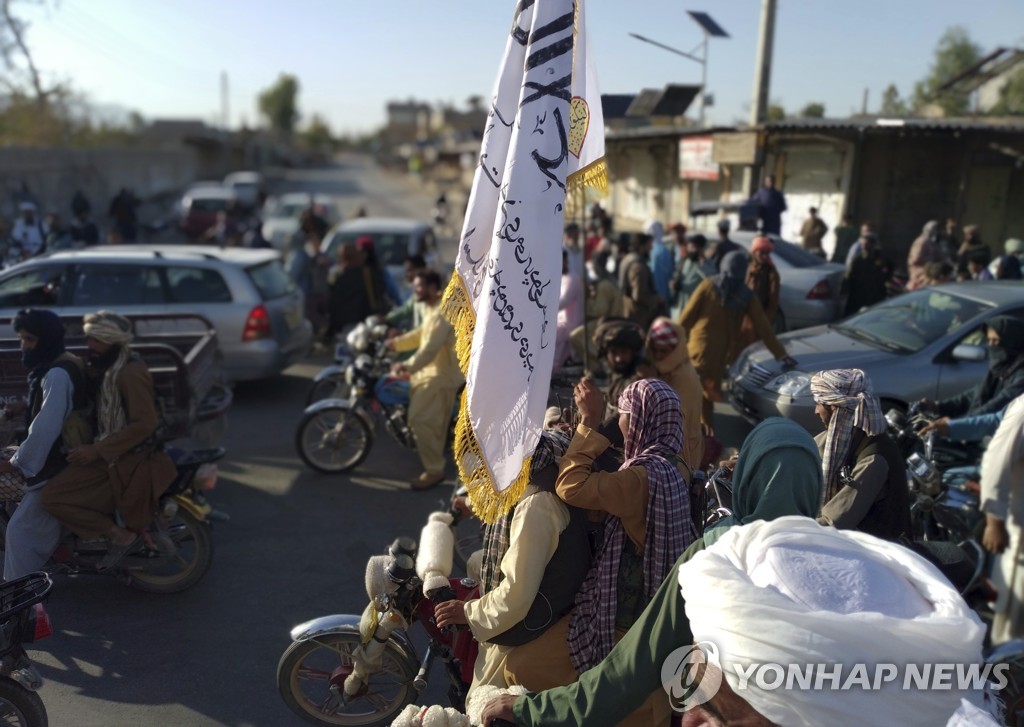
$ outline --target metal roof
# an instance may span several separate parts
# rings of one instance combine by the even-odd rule
[[[738,130],[732,127],[711,127],[707,128],[674,126],[647,126],[634,128],[611,130],[606,130],[605,139],[610,140],[661,138],[665,137],[678,138],[693,136],[703,136],[723,132],[733,132]]]
[[[905,117],[892,118],[876,117],[854,117],[842,119],[821,119],[815,118],[793,119],[767,123],[762,127],[767,131],[797,130],[812,131],[869,131],[890,132],[902,130],[937,131],[986,131],[998,133],[1024,133],[1024,120],[1020,119],[999,120],[995,119],[984,120],[972,118],[939,118]]]

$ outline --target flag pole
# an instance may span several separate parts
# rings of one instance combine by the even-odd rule
[[[583,242],[584,264],[583,296],[582,305],[584,323],[583,362],[585,375],[590,372],[589,341],[589,332],[587,328],[588,316],[589,281],[587,271],[587,259],[586,252],[587,246],[586,231],[586,210],[585,205],[586,193],[586,189],[584,185],[579,185],[580,203],[580,227],[581,233],[580,238]]]

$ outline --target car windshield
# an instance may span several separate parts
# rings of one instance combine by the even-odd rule
[[[295,291],[294,284],[285,271],[280,260],[271,260],[248,268],[247,272],[264,301],[283,297]]]
[[[833,326],[835,330],[885,349],[900,353],[915,353],[962,326],[993,307],[992,304],[966,298],[944,291],[926,289],[905,294],[884,302]]]
[[[212,198],[206,197],[199,197],[191,199],[190,209],[194,212],[217,212],[227,210],[228,199],[217,197]]]
[[[301,216],[302,212],[310,206],[307,200],[306,202],[284,203],[275,209],[273,213],[273,218],[286,219],[297,219]]]

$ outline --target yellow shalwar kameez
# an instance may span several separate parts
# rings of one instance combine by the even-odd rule
[[[444,475],[445,459],[444,451],[457,392],[465,380],[459,368],[455,350],[455,331],[440,312],[439,306],[424,306],[422,324],[416,329],[394,339],[393,344],[396,351],[400,353],[415,350],[414,354],[404,363],[410,374],[411,389],[408,423],[415,437],[417,448],[425,473],[430,476]]]

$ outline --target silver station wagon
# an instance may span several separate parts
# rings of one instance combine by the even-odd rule
[[[123,313],[195,313],[207,318],[215,327],[223,356],[223,373],[228,382],[272,377],[307,353],[313,338],[311,325],[305,317],[303,295],[288,278],[277,251],[185,245],[127,245],[98,247],[85,250],[61,252],[28,260],[0,272],[0,316],[9,316],[26,307],[48,307],[63,315],[82,315],[102,309]]]

